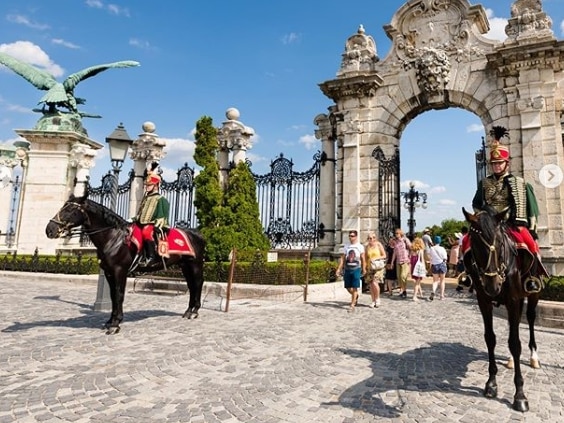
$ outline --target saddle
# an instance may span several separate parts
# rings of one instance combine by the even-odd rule
[[[157,244],[158,245],[157,252],[160,256],[168,258],[171,255],[186,255],[194,257],[195,255],[195,251],[188,237],[185,232],[173,227],[165,230],[155,230]],[[130,228],[129,243],[130,246],[134,245],[139,252],[143,244],[141,229],[136,225],[132,225]]]

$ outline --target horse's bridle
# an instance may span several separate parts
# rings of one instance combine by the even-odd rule
[[[50,221],[58,225],[57,232],[57,236],[59,237],[65,234],[70,234],[73,227],[78,226],[73,223],[63,221],[60,216],[61,212],[69,206],[75,206],[81,213],[85,218],[85,222],[89,222],[89,217],[86,211],[82,205],[75,202],[67,201],[63,207],[57,213],[54,218],[50,219]]]
[[[501,282],[505,281],[506,276],[505,272],[507,268],[504,262],[499,265],[498,255],[496,254],[496,250],[495,241],[496,237],[495,234],[491,245],[484,238],[481,231],[472,226],[471,225],[469,230],[478,236],[483,245],[487,247],[488,251],[488,258],[487,263],[484,270],[481,270],[478,266],[474,257],[473,256],[472,264],[477,272],[478,276],[482,279],[482,276],[493,277],[497,276],[500,278]],[[494,272],[486,272],[485,270],[490,269],[493,260],[496,271]]]

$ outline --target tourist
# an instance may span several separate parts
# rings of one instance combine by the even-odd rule
[[[410,262],[411,274],[414,281],[413,300],[415,302],[419,301],[419,297],[423,297],[421,282],[423,278],[426,274],[425,262],[424,257],[424,252],[425,246],[423,241],[421,237],[416,237],[412,243],[410,250]],[[422,264],[423,268],[416,268],[418,262]]]
[[[394,253],[395,238],[391,237],[388,242],[386,248],[386,266],[384,275],[384,279],[386,290],[389,296],[393,296],[393,290],[397,284],[397,274],[395,266],[394,267],[392,263],[393,251]]]
[[[433,245],[430,229],[428,227],[424,229],[422,239],[424,243],[425,246],[424,251],[424,258],[427,271],[427,276],[431,276],[430,252],[430,249]]]
[[[351,302],[348,311],[353,313],[358,300],[359,290],[361,286],[361,276],[366,273],[365,251],[364,246],[358,239],[358,232],[352,229],[349,233],[349,242],[344,245],[343,252],[340,258],[337,270],[337,274],[343,274],[344,282],[344,286],[351,295]]]
[[[431,262],[431,270],[433,279],[432,290],[429,300],[433,301],[438,286],[440,289],[440,299],[444,301],[445,287],[445,281],[444,281],[447,270],[447,253],[445,248],[440,245],[442,240],[440,236],[435,236],[433,240],[435,244],[430,248]]]
[[[406,288],[407,290],[407,283],[410,273],[410,263],[409,250],[411,247],[411,243],[402,230],[399,227],[395,232],[395,239],[394,250],[391,262],[396,269],[398,281],[400,288],[400,296],[405,299],[407,295]]]
[[[367,270],[365,278],[370,288],[371,299],[372,301],[370,307],[375,308],[380,306],[380,285],[383,281],[384,274],[386,263],[386,251],[374,232],[369,232],[366,245],[365,246],[365,254],[367,265]]]

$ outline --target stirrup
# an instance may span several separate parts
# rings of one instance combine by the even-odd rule
[[[534,294],[539,293],[542,289],[544,284],[541,278],[534,276],[531,275],[526,278],[523,282],[523,287],[524,291],[528,294]]]

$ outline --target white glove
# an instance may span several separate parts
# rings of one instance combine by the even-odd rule
[[[161,228],[165,225],[165,219],[163,218],[157,218],[155,222],[155,227],[160,229]]]

